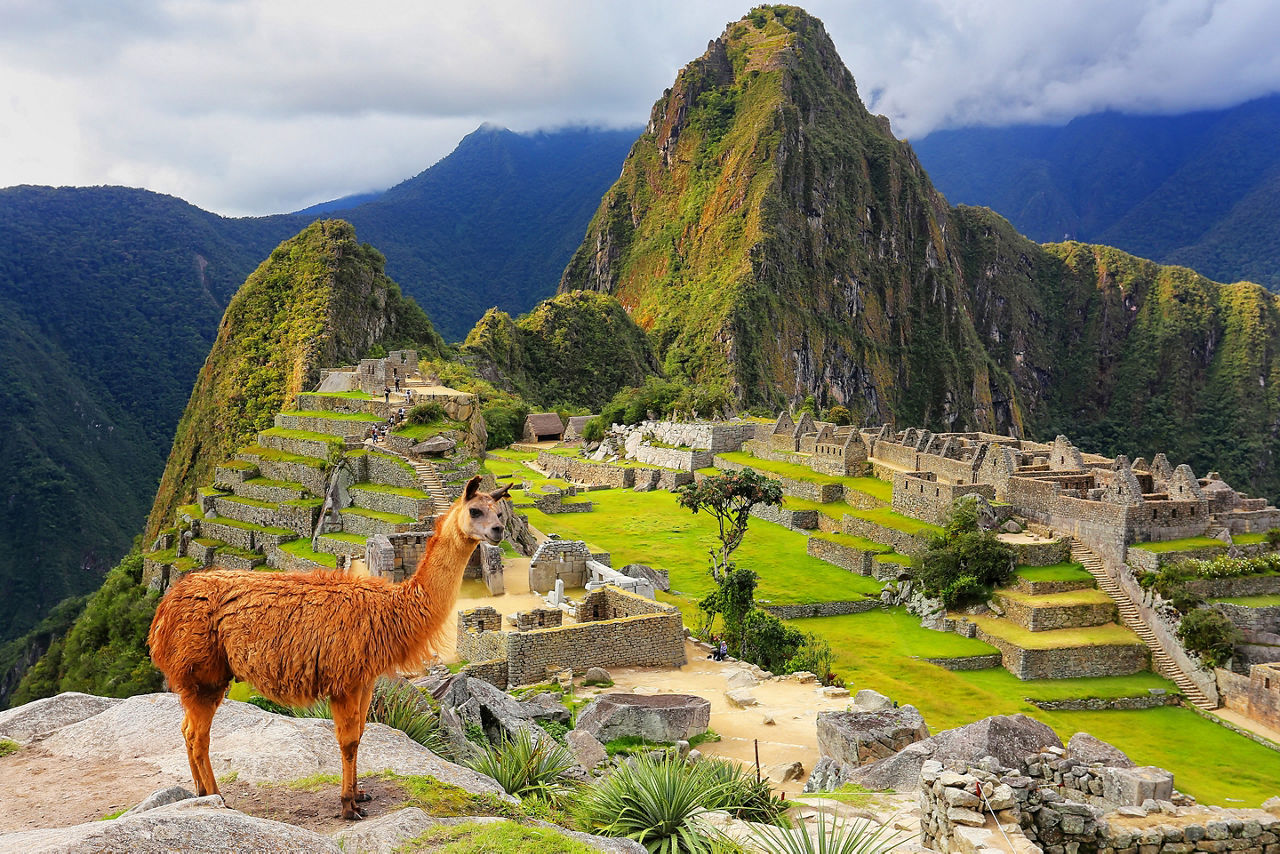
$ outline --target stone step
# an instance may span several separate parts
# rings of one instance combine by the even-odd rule
[[[237,459],[228,461],[216,467],[213,485],[217,488],[228,491],[234,491],[235,487],[246,480],[259,477],[260,472],[254,463],[244,460]]]
[[[422,490],[410,490],[367,483],[353,485],[348,492],[355,506],[360,508],[405,516],[416,520],[426,518],[433,515],[434,500],[432,495]]]
[[[309,537],[313,529],[322,503],[321,499],[313,498],[279,502],[267,502],[236,496],[217,496],[212,502],[218,517],[226,518],[258,526],[285,529],[293,532],[299,536]]]
[[[258,477],[245,480],[232,488],[236,496],[259,501],[277,503],[287,501],[293,501],[316,497],[303,484],[294,482],[272,480],[267,478]]]
[[[305,411],[281,412],[276,415],[274,421],[275,426],[280,428],[325,434],[340,437],[355,437],[362,441],[371,428],[383,423],[383,419],[372,413],[345,413],[317,410]]]
[[[1085,591],[1070,591],[1052,594],[1032,595],[1010,590],[999,591],[996,597],[1004,613],[1005,618],[1029,631],[1036,632],[1066,628],[1082,628],[1102,625],[1117,621],[1117,609],[1114,601],[1103,592],[1098,590],[1089,589]]]
[[[340,511],[344,532],[366,536],[407,532],[428,529],[426,523],[404,515],[387,513],[356,507],[348,507]]]

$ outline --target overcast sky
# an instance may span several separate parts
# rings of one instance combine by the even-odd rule
[[[0,184],[124,184],[170,193],[222,214],[284,212],[345,194],[389,186],[433,164],[484,120],[522,131],[574,124],[638,126],[677,71],[752,4],[717,0],[527,0],[404,0],[0,0]],[[870,109],[889,116],[898,136],[918,137],[938,127],[1065,120],[1102,109],[1158,113],[1227,106],[1280,90],[1280,4],[1272,0],[914,0],[814,0],[806,8],[823,19]]]

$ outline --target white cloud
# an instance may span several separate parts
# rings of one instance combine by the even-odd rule
[[[136,0],[106,4],[93,0],[0,0],[0,183],[125,183],[167,192],[224,213],[266,213],[391,183],[418,172],[448,152],[462,135],[486,119],[521,130],[575,123],[638,125],[679,68],[748,8],[749,2],[578,3],[570,0],[352,3],[333,0]],[[1280,89],[1280,56],[1271,45],[1280,28],[1280,6],[1267,0],[1082,0],[1053,6],[1021,0],[822,0],[809,6],[826,24],[870,107],[891,117],[898,134],[916,136],[941,126],[1063,120],[1100,109],[1165,112],[1229,105]]]

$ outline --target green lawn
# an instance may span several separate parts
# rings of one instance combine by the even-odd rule
[[[912,562],[911,555],[905,555],[894,552],[875,555],[873,561],[881,563],[891,563],[903,566],[910,566]]]
[[[299,538],[299,539],[282,543],[278,548],[297,557],[307,559],[331,568],[336,566],[336,556],[332,554],[314,552],[311,548],[310,539]]]
[[[818,532],[813,534],[814,538],[825,540],[862,551],[880,554],[888,553],[893,551],[892,547],[859,536],[837,533]]]
[[[1057,649],[1088,646],[1142,645],[1140,639],[1128,629],[1113,623],[1089,627],[1034,632],[1028,631],[1006,620],[988,616],[969,616],[968,619],[990,634],[1024,649]]]
[[[356,507],[348,507],[339,511],[343,515],[350,515],[361,516],[391,524],[408,524],[418,521],[405,515]]]
[[[1157,553],[1164,553],[1209,548],[1219,548],[1226,549],[1229,545],[1221,540],[1205,537],[1191,537],[1175,540],[1139,543],[1130,547]]]
[[[938,526],[910,517],[898,513],[887,508],[880,508],[871,510],[853,510],[849,515],[872,522],[881,526],[913,535],[920,534],[942,534],[942,528]]]
[[[1036,567],[1028,566],[1018,566],[1014,574],[1031,582],[1053,581],[1085,581],[1093,583],[1093,577],[1081,564],[1074,562],[1066,562],[1057,564]]]
[[[818,473],[803,465],[761,459],[745,452],[728,452],[715,455],[730,462],[749,466],[758,471],[796,480],[804,480],[819,484],[839,484],[871,496],[888,504],[892,502],[892,484],[874,477],[845,477],[825,475]]]
[[[1262,532],[1256,532],[1252,533],[1233,534],[1232,537],[1233,542],[1238,545],[1252,545],[1261,543],[1266,540],[1266,533]]]
[[[1280,594],[1264,594],[1263,595],[1236,597],[1229,597],[1213,599],[1209,601],[1250,607],[1264,607],[1280,605]]]
[[[382,419],[370,413],[345,413],[323,410],[297,410],[293,411],[285,411],[284,414],[291,416],[307,417],[337,421],[344,421],[359,422],[371,424],[380,423]]]
[[[1047,594],[1033,595],[1007,589],[999,591],[1000,596],[1013,601],[1026,607],[1059,607],[1079,605],[1107,604],[1113,601],[1107,594],[1095,588],[1086,588],[1078,590]]]

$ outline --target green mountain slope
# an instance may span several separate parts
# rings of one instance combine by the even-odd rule
[[[575,291],[543,301],[529,313],[514,320],[507,313],[492,308],[475,326],[461,348],[464,359],[472,364],[480,376],[545,406],[564,404],[598,409],[622,387],[641,385],[646,377],[658,373],[658,365],[648,340],[617,301],[605,295]]]
[[[176,507],[191,500],[197,486],[211,482],[215,466],[272,424],[273,417],[293,396],[317,384],[321,367],[353,363],[376,345],[417,347],[424,358],[436,358],[446,346],[425,315],[384,273],[385,258],[370,245],[357,242],[354,227],[340,220],[322,220],[281,244],[248,278],[230,302],[219,326],[218,334],[182,416],[144,535],[149,539],[170,520]]]
[[[1280,412],[1272,392],[1280,321],[1275,298],[1257,284],[1218,285],[1185,268],[1163,267],[1107,247],[1068,244],[1040,247],[985,208],[951,208],[933,186],[909,146],[893,137],[885,120],[868,114],[821,23],[794,7],[761,7],[725,31],[657,103],[615,186],[606,194],[560,283],[562,293],[582,289],[614,294],[650,336],[668,375],[728,383],[741,403],[799,401],[812,393],[821,405],[845,404],[859,420],[1051,436],[1060,430],[1099,450],[1149,456],[1161,450],[1202,470],[1212,466],[1240,485],[1274,494],[1280,487],[1274,464]]]

